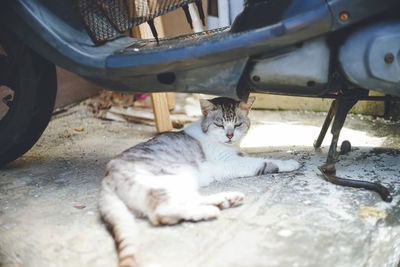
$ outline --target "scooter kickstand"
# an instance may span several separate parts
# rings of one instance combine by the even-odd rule
[[[314,148],[320,148],[321,145],[326,135],[326,133],[331,123],[334,116],[335,116],[336,110],[335,105],[336,107],[337,100],[334,100],[331,105],[327,115],[324,122],[317,140],[315,140],[314,145],[313,143]]]
[[[340,132],[343,127],[346,117],[351,108],[357,103],[358,99],[336,99],[332,103],[320,133],[317,139],[314,143],[314,147],[319,148],[333,118],[333,124],[331,130],[332,135],[333,135],[328,154],[326,162],[324,165],[318,167],[326,180],[332,183],[339,185],[358,188],[363,188],[377,192],[385,202],[392,202],[392,197],[388,189],[380,184],[359,180],[345,179],[336,176],[336,172],[335,163],[338,157],[337,146]]]
[[[329,164],[333,164],[336,160],[338,155],[337,150],[337,146],[340,132],[343,127],[346,117],[351,108],[357,103],[358,99],[336,99],[332,104],[334,111],[334,118],[331,130],[332,135],[332,139],[328,154],[327,161],[325,161]]]

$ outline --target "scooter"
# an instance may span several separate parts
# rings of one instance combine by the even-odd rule
[[[194,2],[199,10],[200,18],[204,18],[200,0],[3,0],[0,5],[0,84],[8,90],[5,95],[0,96],[7,109],[0,123],[0,165],[4,165],[20,156],[32,147],[48,124],[53,109],[57,86],[56,81],[55,64],[60,66],[110,90],[130,92],[180,92],[213,94],[237,99],[246,100],[250,92],[266,92],[276,94],[328,98],[335,98],[319,136],[313,146],[320,146],[329,126],[333,119],[332,132],[333,136],[326,163],[319,168],[327,180],[339,184],[370,189],[378,192],[384,200],[391,202],[390,192],[380,184],[337,178],[334,162],[340,154],[337,150],[339,134],[349,110],[359,100],[386,100],[393,96],[400,96],[400,2],[396,0],[247,0],[243,11],[230,27],[168,38],[158,38],[153,18],[174,9],[182,7],[190,24],[187,4]],[[151,40],[130,37],[124,33],[132,27],[145,22],[149,23],[155,38]],[[385,93],[386,97],[370,97],[367,92],[371,89]],[[350,150],[350,143],[343,143],[341,153]]]

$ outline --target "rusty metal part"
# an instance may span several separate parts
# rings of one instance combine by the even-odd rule
[[[343,127],[346,117],[351,108],[356,104],[358,100],[356,98],[355,100],[351,99],[348,99],[344,100],[335,100],[333,104],[335,109],[335,115],[333,123],[331,130],[332,135],[332,139],[328,154],[327,163],[332,163],[336,161],[337,155],[337,146],[340,132]]]
[[[314,148],[319,148],[333,119],[333,124],[331,130],[332,135],[333,135],[327,158],[326,163],[318,168],[321,172],[327,181],[339,185],[367,189],[379,193],[383,200],[387,202],[392,202],[392,197],[387,188],[378,183],[375,183],[364,181],[340,178],[336,176],[336,169],[334,164],[336,161],[339,154],[337,151],[337,146],[340,132],[343,127],[346,117],[351,108],[357,103],[358,99],[349,97],[351,98],[341,98],[335,99],[332,103],[319,135],[317,139],[314,143]],[[359,97],[367,96],[367,92],[362,92],[361,90]],[[348,145],[348,150],[352,149],[350,143]]]
[[[347,22],[349,20],[350,16],[348,12],[344,11],[339,14],[339,18],[341,22]]]
[[[337,102],[334,100],[331,105],[329,110],[322,127],[319,135],[317,139],[314,143],[313,145],[315,148],[319,148],[321,145],[323,141],[327,131],[336,112],[336,108],[335,106]]]
[[[394,61],[394,55],[391,53],[387,53],[384,58],[385,63],[390,64],[392,64]]]
[[[323,141],[327,131],[333,119],[333,124],[331,130],[332,135],[332,139],[327,158],[327,163],[335,163],[337,156],[337,146],[340,132],[344,124],[347,114],[353,106],[357,103],[358,99],[347,98],[349,99],[337,99],[332,102],[331,106],[323,125],[319,135],[317,139],[314,143],[314,148],[319,148]]]
[[[334,164],[325,164],[318,167],[321,172],[326,180],[330,182],[338,185],[352,187],[357,188],[361,188],[377,192],[381,196],[382,200],[389,203],[392,201],[392,197],[388,189],[380,184],[376,183],[359,180],[348,179],[342,178],[336,176],[336,169]]]

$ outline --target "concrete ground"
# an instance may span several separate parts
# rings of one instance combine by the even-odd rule
[[[302,168],[296,172],[235,179],[225,183],[215,183],[200,190],[205,194],[231,190],[242,191],[246,196],[244,204],[237,208],[224,210],[217,220],[197,223],[183,223],[175,226],[153,227],[145,220],[138,220],[141,238],[137,259],[141,267],[154,263],[169,267],[197,267],[318,266],[400,266],[400,160],[399,156],[400,124],[356,115],[349,116],[341,139],[349,139],[354,147],[349,154],[342,156],[337,164],[338,176],[382,182],[392,192],[393,200],[391,204],[383,202],[377,194],[369,191],[337,186],[326,182],[316,168],[325,162],[330,135],[326,139],[320,151],[314,151],[312,144],[324,119],[324,113],[285,111],[253,111],[253,127],[243,145],[243,149],[252,154],[265,157],[300,160]],[[86,107],[81,105],[55,117],[35,147],[24,156],[0,170],[0,266],[116,266],[117,262],[113,239],[99,218],[96,207],[97,195],[106,164],[111,158],[127,148],[151,137],[156,133],[154,127],[139,124],[103,121],[93,117]]]

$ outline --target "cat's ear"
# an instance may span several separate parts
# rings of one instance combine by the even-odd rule
[[[215,105],[211,102],[208,100],[204,99],[200,99],[200,103],[202,114],[205,116],[207,116],[210,111],[215,110]]]
[[[251,96],[249,97],[247,102],[241,102],[240,105],[239,105],[242,110],[246,111],[247,115],[248,114],[256,98],[253,96]]]

